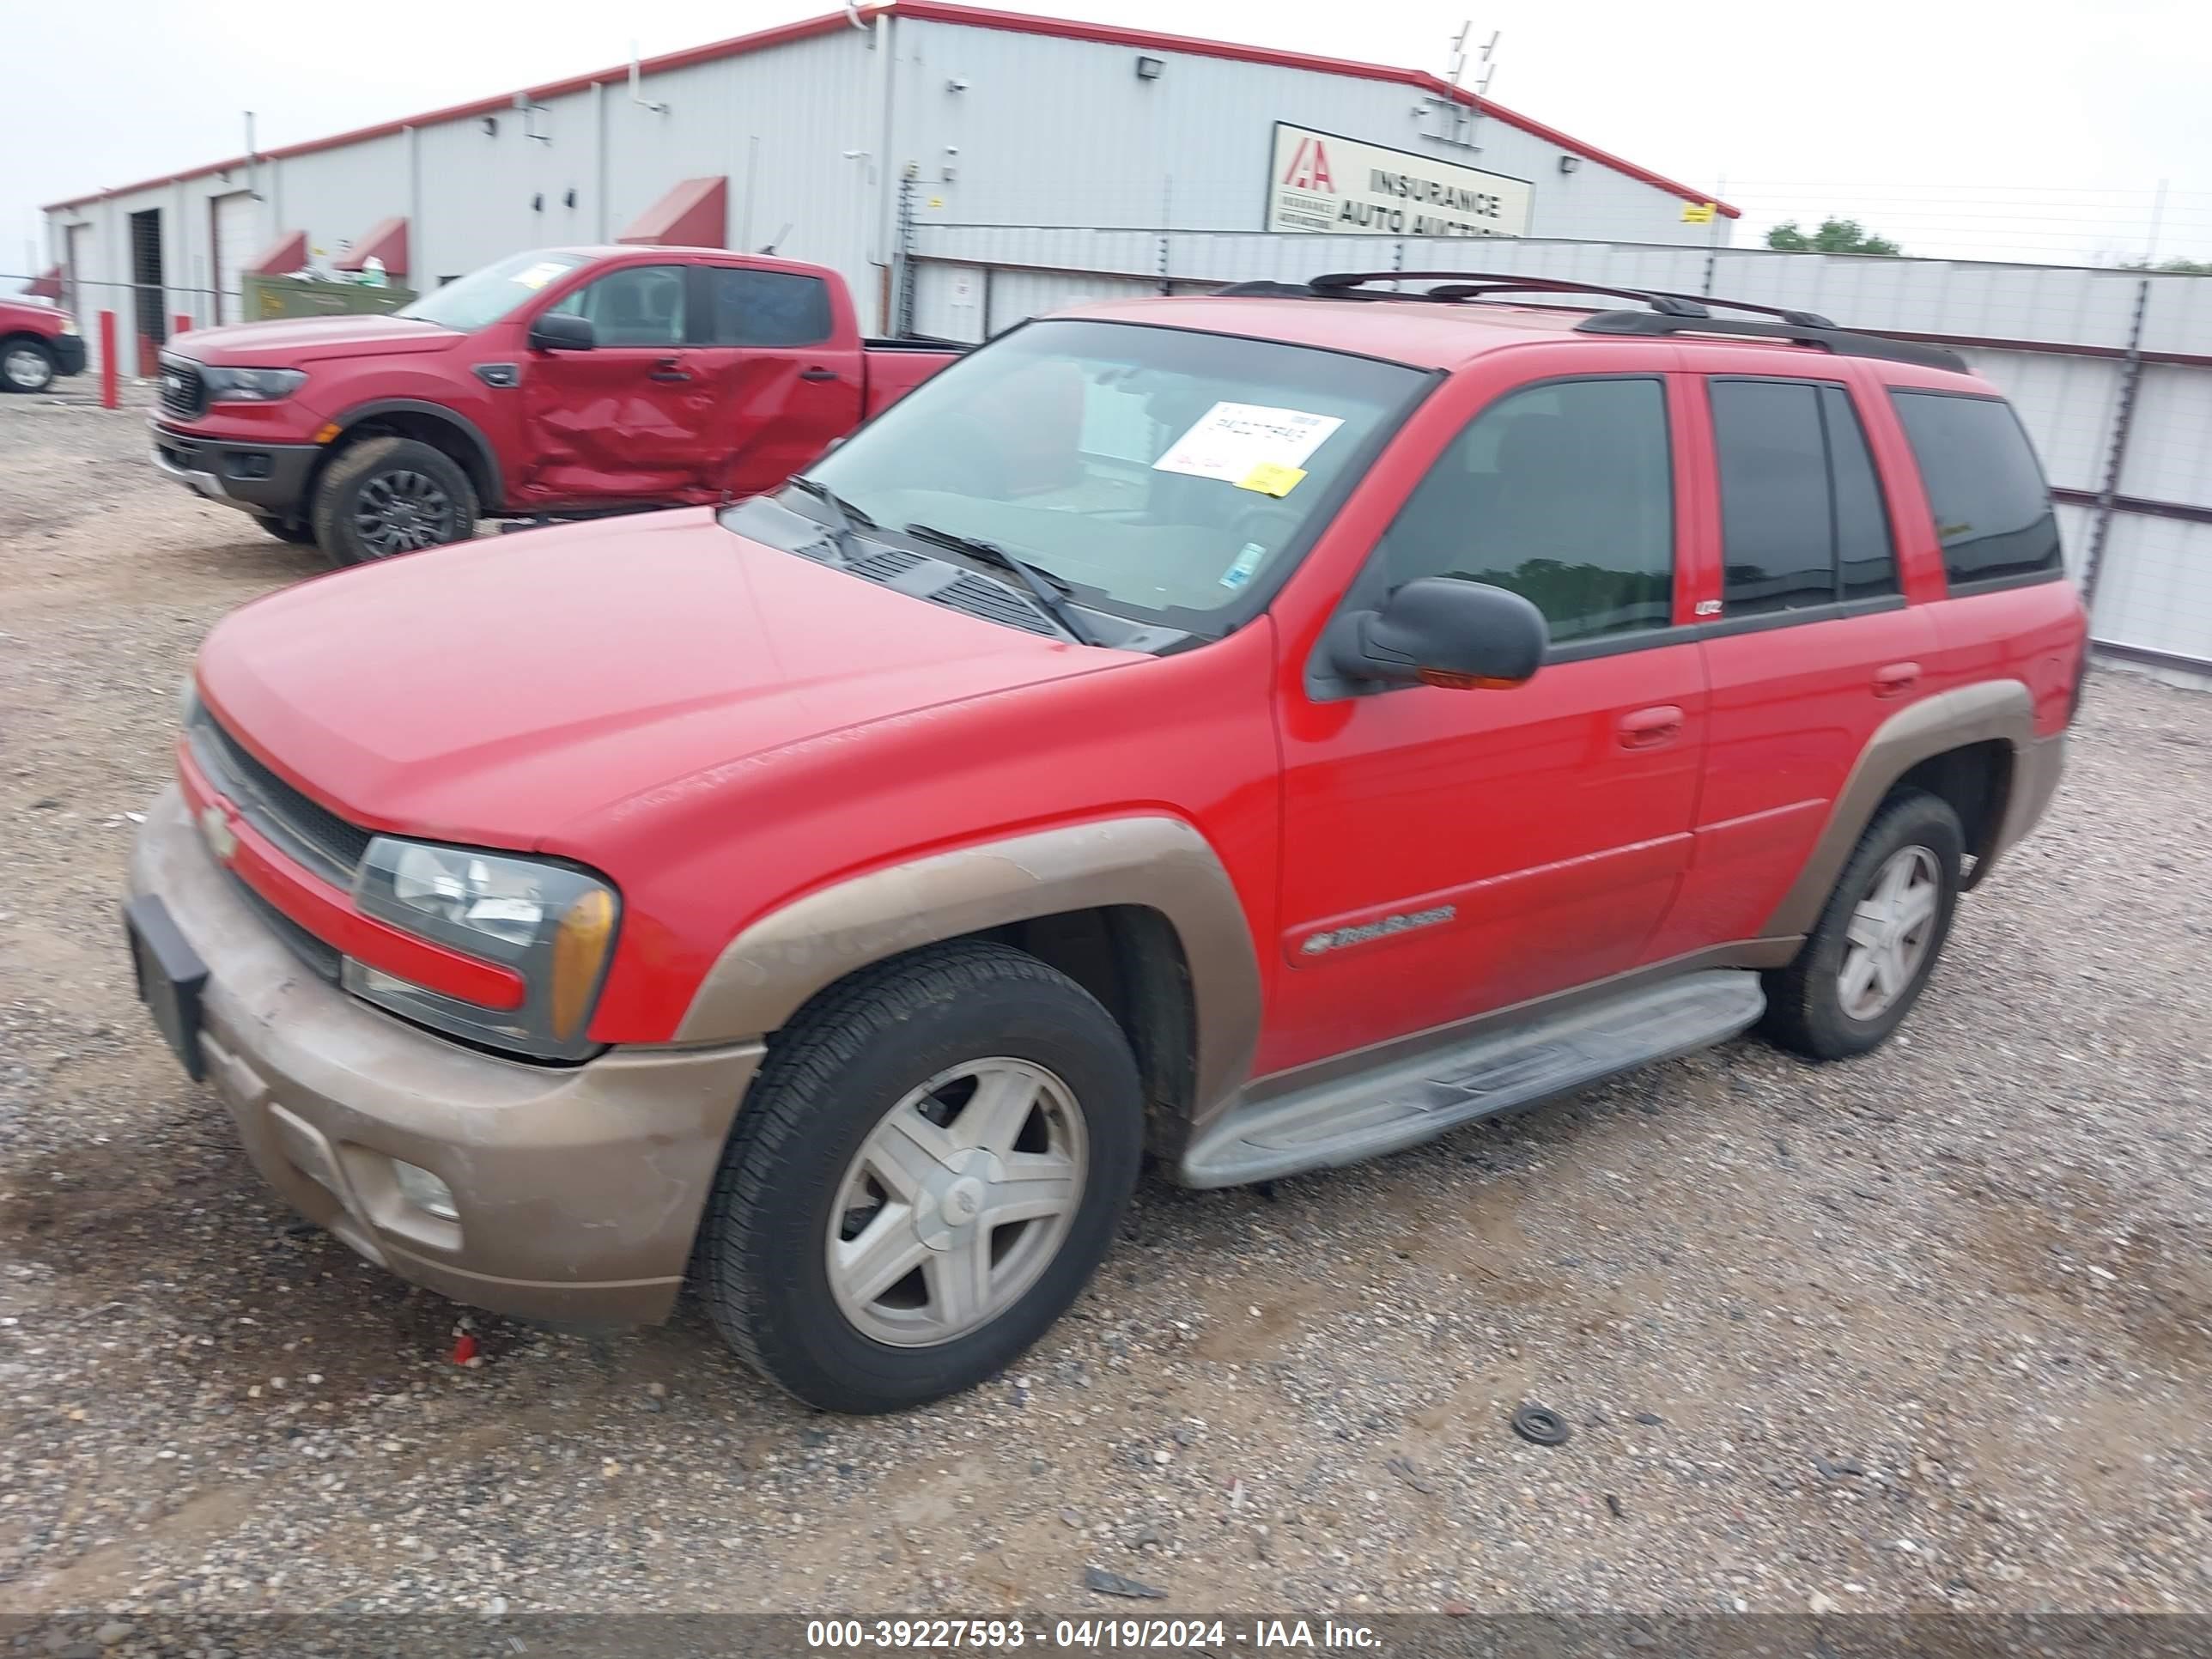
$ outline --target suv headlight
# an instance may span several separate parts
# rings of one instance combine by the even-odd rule
[[[79,325],[73,315],[64,313],[60,316],[58,323],[58,332],[64,336],[75,336],[79,334],[80,331]]]
[[[201,372],[206,395],[210,401],[270,401],[282,398],[297,389],[307,378],[305,371],[295,369],[249,368],[203,366]]]
[[[514,1011],[484,1008],[393,976],[349,958],[343,967],[343,982],[354,994],[421,1024],[494,1046],[550,1059],[580,1059],[592,1050],[584,1034],[611,957],[618,913],[617,897],[611,884],[573,866],[380,836],[367,848],[356,880],[355,897],[362,911],[434,942],[513,968],[525,980],[525,1001]]]

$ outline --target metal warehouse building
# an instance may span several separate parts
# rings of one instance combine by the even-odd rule
[[[51,289],[78,312],[114,311],[142,365],[178,318],[197,326],[238,319],[241,275],[381,261],[396,284],[422,289],[528,246],[630,240],[775,249],[838,269],[852,284],[866,321],[890,331],[911,308],[903,253],[929,226],[1079,226],[1104,228],[1524,236],[1705,245],[1725,238],[1729,208],[1711,223],[1686,222],[1683,208],[1704,195],[1419,71],[918,0],[892,0],[516,93],[169,174],[50,207]]]

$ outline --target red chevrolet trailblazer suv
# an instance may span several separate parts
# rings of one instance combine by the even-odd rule
[[[155,466],[206,498],[241,509],[283,541],[317,544],[338,564],[361,563],[472,537],[479,517],[574,516],[728,499],[770,489],[959,354],[947,343],[862,339],[843,278],[824,267],[715,249],[623,246],[544,249],[513,256],[427,294],[392,313],[253,323],[177,336],[161,356],[161,404],[150,432]]]
[[[1103,1256],[1146,1152],[1190,1186],[1241,1183],[1367,1158],[1755,1027],[1800,1054],[1835,1060],[1881,1043],[1923,992],[1960,900],[2044,812],[2083,674],[2085,626],[2036,460],[2010,407],[1947,352],[1662,294],[1592,314],[1514,303],[1534,281],[1456,275],[1436,294],[1382,291],[1361,276],[1088,307],[1016,329],[928,382],[774,496],[459,547],[306,585],[246,606],[210,635],[187,693],[177,769],[137,841],[126,914],[142,994],[185,1066],[220,1091],[258,1169],[293,1206],[405,1279],[512,1315],[600,1322],[662,1318],[692,1273],[722,1334],[764,1375],[821,1407],[870,1413],[933,1399],[1004,1367],[1066,1309]]]

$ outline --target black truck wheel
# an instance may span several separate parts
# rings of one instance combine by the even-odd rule
[[[418,441],[395,437],[368,438],[346,449],[330,464],[316,489],[309,519],[314,540],[337,563],[363,564],[472,537],[479,507],[475,490],[463,469],[442,452]]]

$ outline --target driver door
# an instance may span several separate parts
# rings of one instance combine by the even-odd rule
[[[1638,963],[1670,905],[1688,862],[1707,720],[1705,672],[1676,570],[1677,532],[1666,383],[1657,374],[1557,380],[1509,391],[1473,417],[1406,501],[1345,603],[1363,607],[1415,577],[1446,575],[1519,591],[1545,613],[1553,643],[1535,678],[1516,690],[1468,691],[1416,685],[1363,693],[1315,681],[1282,700],[1285,780],[1280,1000],[1258,1069],[1269,1073],[1478,1015],[1623,971]]]
[[[611,497],[674,502],[708,487],[714,460],[715,388],[690,341],[687,267],[672,264],[637,264],[616,268],[574,289],[549,309],[585,317],[595,328],[593,349],[536,353],[523,376],[525,423],[532,464],[520,495],[534,505],[604,501]]]

